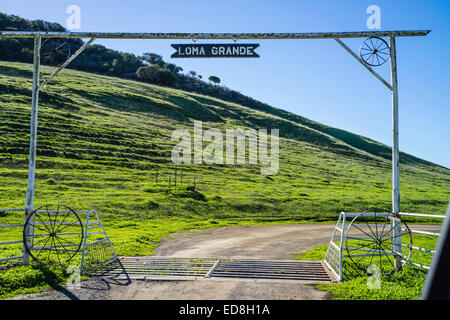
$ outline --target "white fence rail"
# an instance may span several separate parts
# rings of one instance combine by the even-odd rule
[[[426,218],[432,220],[443,220],[448,216],[442,215],[423,214],[417,213],[401,213],[403,212],[399,213],[400,216],[409,217],[415,217]],[[439,237],[440,233],[436,232],[432,232],[423,230],[414,229],[410,228],[411,233],[416,234],[428,235],[430,236]],[[406,260],[406,264],[421,268],[428,270],[430,269],[430,265],[425,265],[412,261],[407,261]],[[437,251],[431,249],[413,246],[412,245],[411,249],[417,251],[427,252],[433,254]],[[402,231],[406,230],[402,228]]]
[[[3,229],[10,228],[23,228],[25,224],[21,223],[23,224],[18,224],[0,225],[0,234]],[[0,262],[18,260],[23,258],[23,252],[21,255],[8,257],[2,257],[0,258]],[[17,240],[2,241],[0,242],[0,246],[16,244],[21,243],[23,243],[23,239],[15,239]],[[25,212],[25,209],[13,208],[9,209],[0,209],[0,213],[13,212]]]

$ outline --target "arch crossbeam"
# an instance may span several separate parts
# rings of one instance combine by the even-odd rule
[[[25,31],[0,31],[0,37],[15,38],[33,38],[36,36],[47,38],[86,38],[109,39],[323,39],[346,38],[386,37],[413,36],[425,36],[432,30],[398,30],[396,31],[368,31],[346,32],[327,32],[305,33],[107,33],[85,32],[49,32],[41,31],[37,32]]]

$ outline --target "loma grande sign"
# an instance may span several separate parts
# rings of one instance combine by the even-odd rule
[[[257,58],[261,57],[254,51],[260,45],[251,43],[252,44],[171,44],[171,46],[177,51],[171,55],[171,58]]]

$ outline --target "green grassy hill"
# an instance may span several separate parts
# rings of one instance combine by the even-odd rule
[[[202,95],[120,79],[69,70],[65,70],[40,93],[35,207],[48,203],[62,203],[77,209],[97,209],[124,253],[147,253],[165,232],[198,227],[247,222],[326,220],[335,221],[338,212],[368,210],[391,211],[391,179],[390,148],[367,138],[320,124],[276,108],[256,110]],[[280,128],[280,169],[278,175],[262,176],[257,165],[179,165],[179,173],[183,172],[183,185],[178,175],[178,189],[168,188],[168,180],[173,171],[170,155],[175,142],[171,141],[171,131],[178,128],[193,129],[193,120],[203,120],[203,128]],[[0,62],[0,208],[24,207],[27,178],[32,66],[27,64]],[[402,211],[444,214],[450,195],[450,170],[406,154],[401,153],[401,179]],[[193,184],[195,176],[198,193],[186,192],[186,186]],[[0,222],[24,218],[2,214]],[[50,74],[52,67],[42,67],[42,78]]]

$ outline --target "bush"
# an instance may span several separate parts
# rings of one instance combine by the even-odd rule
[[[138,207],[140,209],[149,210],[153,209],[157,209],[159,208],[159,204],[156,202],[151,200],[147,200],[142,203],[138,204],[137,208]]]
[[[182,198],[189,198],[200,201],[205,201],[207,200],[204,194],[201,193],[195,190],[196,191],[191,191],[182,189],[178,189],[171,192],[175,197]]]
[[[56,183],[55,179],[51,178],[49,179],[48,180],[47,178],[46,183],[50,185],[55,185]]]
[[[153,65],[149,66],[141,67],[136,72],[139,79],[146,82],[163,85],[169,86],[173,86],[176,84],[177,80],[176,76],[168,69],[160,67],[159,65]]]

